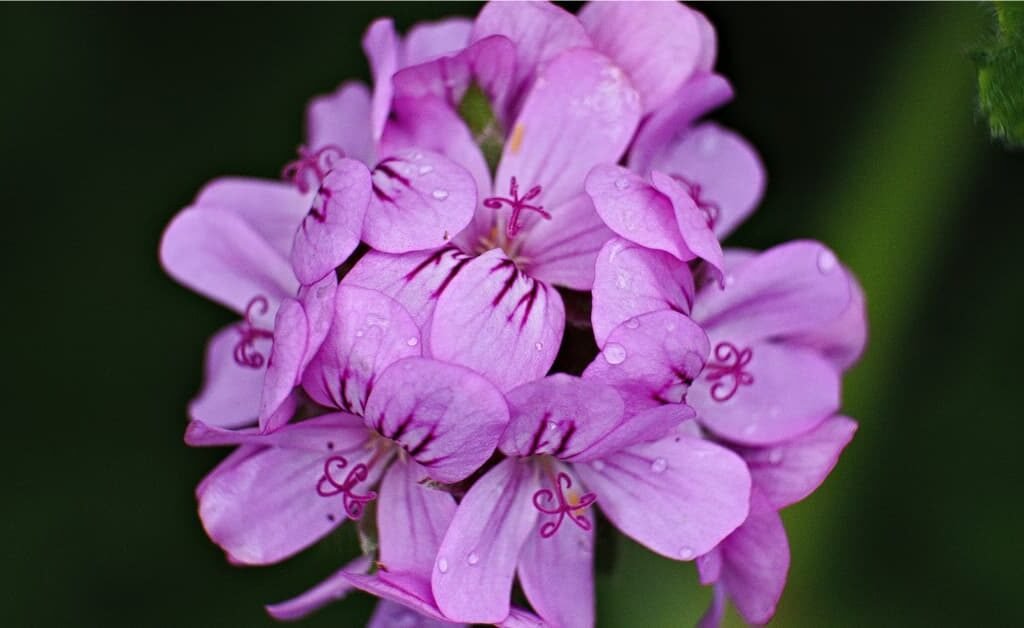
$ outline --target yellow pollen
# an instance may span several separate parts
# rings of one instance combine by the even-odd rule
[[[510,140],[510,150],[512,154],[517,154],[521,147],[525,130],[524,125],[521,122],[514,127]]]

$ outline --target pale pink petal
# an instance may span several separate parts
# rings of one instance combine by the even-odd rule
[[[306,115],[307,141],[311,149],[315,151],[330,146],[340,148],[345,156],[367,163],[375,159],[374,141],[370,124],[371,116],[371,99],[370,92],[364,84],[357,82],[345,82],[335,92],[314,98],[308,106]]]
[[[473,25],[470,19],[459,17],[454,17],[432,22],[422,22],[411,28],[403,39],[402,46],[403,65],[408,66],[422,63],[460,51],[468,45]]]
[[[864,350],[867,340],[867,315],[865,297],[863,290],[856,278],[851,272],[847,271],[850,288],[850,302],[839,317],[828,323],[805,334],[801,334],[790,341],[814,348],[820,352],[840,370],[846,370],[859,360]]]
[[[421,484],[428,476],[427,471],[412,461],[405,462],[400,460],[392,464],[381,483],[377,514],[380,554],[379,560],[383,569],[390,573],[395,572],[417,574],[425,580],[429,579],[439,547],[456,511],[455,499],[450,493]]]
[[[632,446],[661,439],[695,416],[694,410],[683,404],[672,403],[648,409],[632,415],[624,415],[616,426],[599,440],[583,451],[568,459],[573,462],[587,462],[607,457]]]
[[[501,628],[550,628],[542,619],[530,612],[513,606],[507,618],[498,624]]]
[[[461,502],[439,551],[432,577],[432,586],[439,608],[452,619],[469,623],[496,623],[505,619],[510,610],[509,601],[514,572],[521,549],[528,535],[537,533],[534,526],[538,514],[530,498],[540,487],[536,473],[531,463],[514,459],[506,459],[477,480]]]
[[[448,621],[438,609],[430,589],[430,583],[415,575],[379,571],[372,575],[367,575],[348,573],[342,575],[351,585],[380,598],[413,610],[420,615],[444,624]]]
[[[366,628],[439,628],[457,625],[421,614],[403,605],[388,599],[381,599],[369,621]]]
[[[223,329],[211,338],[207,347],[202,391],[189,403],[189,417],[219,427],[232,428],[254,423],[257,419],[265,371],[261,368],[252,368],[239,364],[234,357],[235,349],[241,337],[238,325],[232,325]],[[260,339],[255,342],[254,350],[265,356],[269,355],[271,344],[269,339]]]
[[[470,261],[439,297],[431,324],[430,346],[433,357],[469,367],[486,376],[500,388],[506,390],[545,375],[553,363],[562,339],[565,315],[561,297],[553,288],[526,275],[499,249],[494,249]]]
[[[678,228],[687,248],[694,257],[704,260],[721,274],[724,267],[723,252],[717,237],[711,227],[708,211],[698,205],[688,189],[679,181],[655,169],[651,174],[651,180],[654,187],[672,202]]]
[[[390,110],[393,88],[392,77],[399,68],[401,51],[400,47],[401,43],[390,18],[382,18],[373,22],[367,30],[362,41],[363,49],[369,61],[373,78],[373,92],[371,104],[371,117],[370,121],[372,136],[375,140],[380,138]]]
[[[704,14],[698,11],[691,9],[692,15],[697,19],[701,41],[701,48],[697,64],[697,70],[703,72],[711,72],[714,67],[717,56],[717,35],[714,27]]]
[[[725,593],[721,586],[714,586],[712,593],[712,599],[709,604],[708,608],[698,621],[697,628],[717,628],[721,625],[724,618],[726,602]]]
[[[643,314],[667,309],[686,314],[690,312],[694,297],[694,280],[688,265],[663,252],[649,249],[620,238],[615,238],[604,246],[597,258],[593,296],[592,321],[595,339],[602,346],[611,332],[617,326]]]
[[[276,317],[272,352],[267,363],[267,368],[261,395],[259,419],[260,428],[264,431],[272,431],[278,428],[291,417],[278,412],[298,383],[308,346],[309,336],[309,323],[301,303],[289,297],[282,304]]]
[[[508,421],[508,409],[503,396],[490,382],[467,368],[424,358],[410,357],[395,362],[379,376],[366,406],[365,423],[385,437],[398,442],[412,458],[424,466],[431,478],[442,483],[454,483],[462,480],[478,469],[492,454]]]
[[[593,463],[574,465],[575,469],[589,489],[597,495],[597,505],[619,530],[655,552],[675,560],[691,560],[715,547],[746,519],[750,492],[750,477],[741,458],[724,448],[704,440],[680,435],[649,444],[640,445]]]
[[[546,283],[563,286],[576,290],[590,290],[594,284],[595,264],[601,247],[615,235],[604,223],[596,212],[588,195],[581,194],[551,210],[552,219],[537,221],[524,236],[520,255],[530,275]]]
[[[661,106],[692,74],[701,60],[703,39],[700,25],[692,10],[677,2],[647,2],[641,5],[628,2],[592,2],[585,5],[578,15],[596,49],[607,55],[626,71],[643,100],[645,112],[650,112]]]
[[[350,583],[338,575],[343,572],[365,573],[369,570],[372,562],[368,556],[360,556],[343,567],[337,572],[307,591],[294,598],[264,607],[273,618],[282,621],[291,621],[300,619],[335,601],[341,600],[355,588]]]

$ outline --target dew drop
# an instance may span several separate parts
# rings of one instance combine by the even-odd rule
[[[768,455],[768,459],[769,463],[773,465],[777,465],[781,463],[783,458],[783,451],[779,448],[774,448],[769,451]]]
[[[437,200],[442,201],[448,198],[449,194],[447,190],[441,189],[435,189],[432,193],[432,197]]]
[[[478,564],[480,560],[479,555],[475,552],[470,552],[466,559],[467,563],[472,566]]]
[[[448,561],[444,558],[440,558],[437,563],[437,567],[441,574],[447,573],[449,566]]]
[[[687,546],[685,546],[680,549],[678,553],[679,557],[683,560],[691,560],[694,556],[694,550]]]
[[[600,460],[595,460],[591,465],[595,471],[599,472],[603,471],[605,467],[605,463]]]
[[[651,465],[651,471],[659,474],[665,471],[667,467],[667,461],[663,458],[656,458]]]
[[[636,329],[641,325],[638,319],[634,317],[629,319],[626,323],[626,327],[630,329]]]
[[[410,347],[416,347],[419,341],[416,337],[410,337],[406,342],[406,344]]]
[[[603,350],[604,359],[610,364],[615,365],[621,364],[626,358],[626,349],[621,344],[615,343],[609,343]]]
[[[616,180],[614,184],[616,189],[621,191],[627,190],[630,186],[630,181],[625,177],[621,177]]]
[[[419,175],[425,175],[430,173],[434,170],[432,166],[428,165],[423,165],[419,167],[418,172]]]
[[[823,250],[818,254],[817,264],[819,271],[824,274],[830,273],[837,265],[837,261],[835,256],[830,250]]]
[[[730,274],[725,276],[723,282],[726,287],[733,285],[735,282],[735,278],[734,276]]]
[[[364,336],[365,332],[364,331],[360,329],[355,332],[355,336],[360,338]]]

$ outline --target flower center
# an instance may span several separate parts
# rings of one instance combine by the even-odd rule
[[[718,204],[708,199],[702,197],[702,189],[699,183],[692,182],[680,175],[673,175],[673,178],[686,186],[689,194],[698,208],[705,212],[708,227],[713,229],[719,218],[721,209]]]
[[[571,490],[573,485],[570,476],[563,472],[559,472],[553,480],[554,490],[545,488],[537,491],[533,494],[532,501],[535,508],[542,513],[555,516],[554,520],[547,521],[540,527],[540,533],[543,538],[549,538],[555,534],[566,516],[581,529],[588,531],[592,528],[591,522],[585,517],[585,510],[596,501],[596,495],[592,493],[586,493],[581,496],[575,491]]]
[[[497,210],[507,204],[513,210],[506,225],[506,233],[509,238],[513,238],[521,229],[519,222],[521,214],[524,210],[531,210],[538,213],[547,220],[551,220],[551,214],[540,205],[529,204],[528,202],[538,197],[542,190],[540,185],[533,186],[526,194],[520,197],[517,179],[512,176],[510,184],[509,197],[491,197],[482,201],[485,207]]]
[[[723,402],[732,398],[736,393],[741,385],[750,385],[754,383],[754,377],[743,369],[752,359],[752,349],[748,348],[740,349],[728,342],[721,342],[716,345],[714,352],[715,361],[707,363],[708,374],[706,381],[715,382],[711,388],[711,397],[718,402]]]
[[[252,368],[259,368],[264,365],[265,357],[255,349],[255,340],[260,339],[273,339],[273,332],[257,327],[253,319],[255,314],[262,315],[267,313],[269,306],[267,298],[259,294],[247,304],[244,318],[238,329],[241,336],[233,351],[234,360],[241,366]]]
[[[341,480],[342,472],[349,466],[346,458],[337,455],[329,457],[324,463],[323,473],[317,483],[316,490],[321,497],[331,497],[339,494],[343,495],[343,504],[346,514],[353,519],[359,519],[362,515],[366,504],[376,498],[376,493],[372,491],[362,494],[357,494],[355,490],[358,484],[367,480],[369,475],[369,466],[363,463],[359,463],[351,467]]]
[[[304,146],[299,146],[297,159],[285,165],[281,174],[282,178],[295,184],[301,193],[305,194],[312,189],[313,185],[319,185],[336,162],[345,156],[342,149],[334,145],[327,145],[315,151],[310,151]],[[311,180],[315,182],[311,186]]]

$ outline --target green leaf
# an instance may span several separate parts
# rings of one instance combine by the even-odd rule
[[[995,32],[987,46],[974,56],[979,68],[978,76],[979,106],[988,119],[992,135],[1002,139],[1013,146],[1024,146],[1024,3],[993,2],[997,19]]]
[[[481,149],[492,175],[495,171],[503,148],[504,134],[491,106],[490,102],[486,94],[477,84],[473,83],[469,88],[458,106],[459,115],[466,123],[470,129],[476,142]]]

